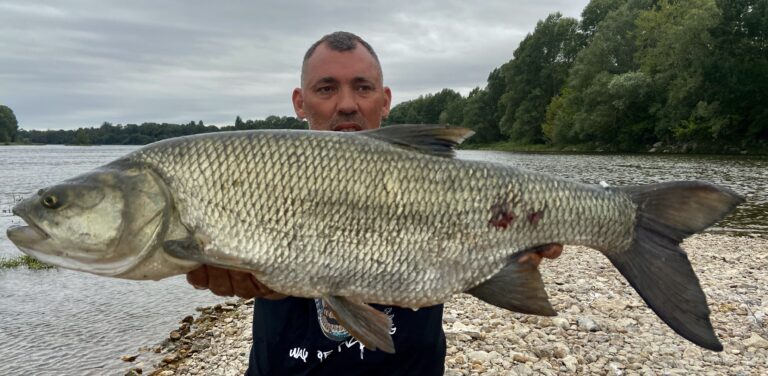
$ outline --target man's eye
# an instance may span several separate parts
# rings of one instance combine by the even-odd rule
[[[334,88],[330,86],[325,86],[317,88],[317,92],[320,93],[329,93],[333,92]]]
[[[368,92],[373,90],[373,86],[367,85],[362,85],[358,87],[358,89],[359,91]]]

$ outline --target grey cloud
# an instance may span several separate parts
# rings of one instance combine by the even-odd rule
[[[465,93],[475,86],[484,86],[489,72],[510,59],[520,40],[535,27],[537,21],[556,11],[576,18],[589,0],[571,1],[391,1],[326,1],[319,3],[304,1],[263,2],[245,1],[212,2],[208,1],[41,1],[10,0],[0,3],[0,102],[13,108],[23,129],[97,126],[104,121],[119,123],[204,121],[209,124],[232,124],[234,117],[261,118],[271,115],[293,115],[289,92],[298,84],[300,61],[307,47],[325,33],[345,29],[363,36],[377,49],[396,103],[447,87]]]

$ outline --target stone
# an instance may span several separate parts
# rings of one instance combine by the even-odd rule
[[[514,344],[518,344],[523,341],[522,340],[514,331],[510,330],[506,330],[497,335],[499,336],[497,337],[507,340],[509,343]]]
[[[481,333],[476,327],[468,326],[460,322],[455,322],[450,328],[445,330],[446,334],[462,334],[467,335],[473,339],[477,339],[482,337]]]
[[[489,361],[490,359],[489,353],[488,353],[484,351],[473,351],[467,354],[467,355],[470,361],[474,363],[482,363],[486,361]]]
[[[138,356],[139,355],[124,355],[120,357],[120,359],[127,362],[131,362],[135,361]]]
[[[525,364],[518,364],[512,369],[514,373],[512,373],[517,375],[524,376],[530,376],[534,374],[534,372],[532,368]]]
[[[697,359],[697,360],[701,358],[702,352],[697,347],[689,346],[684,350],[683,354],[683,358],[688,359]]]
[[[580,330],[585,331],[592,332],[596,332],[600,330],[600,328],[598,325],[592,318],[588,317],[579,317],[577,321],[578,326]]]
[[[562,359],[569,355],[570,351],[569,347],[566,344],[559,342],[552,344],[552,354],[555,358]]]
[[[534,360],[526,354],[514,352],[512,357],[513,361],[521,363],[525,363]]]
[[[181,321],[181,323],[185,323],[192,324],[194,320],[193,316],[189,315],[187,316],[185,316]]]
[[[768,340],[755,333],[753,333],[751,337],[747,339],[742,342],[744,346],[748,347],[752,347],[760,349],[768,349]]]
[[[181,334],[177,331],[173,330],[175,331],[171,331],[169,337],[170,339],[176,341],[174,340],[178,340],[181,338]]]
[[[571,355],[568,355],[561,360],[563,364],[569,372],[573,373],[577,372],[578,362],[577,358]]]
[[[553,325],[562,329],[567,330],[570,328],[570,324],[568,320],[564,318],[560,317],[555,317],[551,319]]]

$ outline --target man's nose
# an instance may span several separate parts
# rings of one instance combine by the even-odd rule
[[[357,104],[356,97],[354,91],[349,89],[344,89],[346,90],[341,90],[338,104],[337,109],[339,113],[348,114],[357,112]]]

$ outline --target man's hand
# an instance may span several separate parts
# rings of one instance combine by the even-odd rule
[[[519,263],[533,263],[533,265],[538,266],[541,262],[543,258],[555,259],[561,255],[563,248],[562,244],[547,244],[532,249],[518,260]]]
[[[221,296],[237,296],[246,299],[255,298],[253,297],[275,300],[283,298],[287,296],[274,292],[259,282],[251,273],[232,270],[203,265],[199,268],[187,273],[187,281],[197,289],[209,289],[215,294]]]

